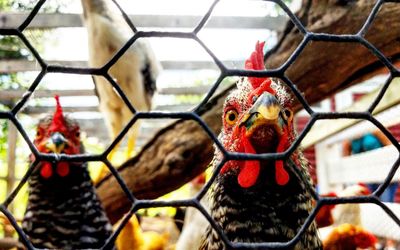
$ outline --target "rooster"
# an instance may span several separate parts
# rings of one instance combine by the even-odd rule
[[[89,65],[96,68],[101,67],[106,64],[125,43],[130,39],[132,31],[113,2],[110,0],[82,0],[84,22],[87,28],[89,48]],[[110,69],[108,72],[121,88],[136,110],[147,111],[151,109],[152,103],[152,98],[156,89],[156,79],[161,69],[160,63],[156,59],[154,53],[147,40],[142,39],[138,39]],[[105,78],[100,76],[94,76],[94,81],[100,104],[100,111],[104,114],[106,122],[111,138],[114,139],[122,131],[124,124],[126,124],[133,118],[133,114],[128,107]],[[131,155],[135,147],[135,143],[139,130],[138,120],[131,128],[128,133],[127,158]],[[99,179],[107,173],[107,168],[103,166]],[[109,157],[111,159],[114,151],[110,153]]]
[[[287,160],[266,160],[228,161],[221,169],[212,190],[211,197],[211,216],[222,229],[227,237],[232,242],[246,242],[250,243],[271,242],[286,242],[293,239],[304,223],[312,208],[312,182],[308,172],[308,164],[301,152],[297,149]],[[227,150],[232,152],[253,153],[269,153],[284,152],[296,137],[293,127],[293,113],[291,109],[291,98],[284,86],[268,78],[261,78],[249,77],[240,79],[237,84],[238,89],[232,92],[225,101],[223,115],[223,128],[219,138]],[[307,229],[296,244],[293,249],[322,249],[322,244],[317,235],[316,224],[312,223]],[[217,233],[209,225],[201,249],[227,249]],[[256,50],[246,62],[245,67],[252,70],[264,70],[263,49],[264,43],[257,43]],[[211,165],[215,168],[223,156],[217,151]]]
[[[323,242],[324,250],[346,250],[369,249],[376,249],[375,244],[377,243],[377,239],[374,235],[358,226],[352,225],[346,223],[335,227],[325,240]]]
[[[87,163],[77,162],[52,162],[42,161],[36,167],[29,179],[29,194],[27,208],[22,223],[22,228],[36,248],[65,249],[88,249],[101,248],[112,233],[112,228],[95,191],[87,167]],[[65,154],[69,155],[84,154],[84,149],[80,137],[80,128],[77,122],[64,115],[57,96],[56,97],[57,104],[55,114],[47,116],[39,121],[35,138],[33,143],[41,153]]]

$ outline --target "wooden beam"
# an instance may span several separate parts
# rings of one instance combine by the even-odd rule
[[[68,90],[50,90],[38,89],[40,90],[35,90],[34,94],[35,98],[47,98],[54,97],[56,94],[62,96],[94,96],[95,94],[94,89]],[[26,92],[26,90],[17,89],[15,90],[2,90],[0,93],[0,100],[5,101],[7,101],[21,98]]]
[[[58,90],[54,89],[50,90],[38,89],[40,90],[35,90],[34,95],[35,98],[53,98],[56,94],[60,96],[67,97],[92,96],[95,96],[95,89],[85,89],[63,90]],[[201,95],[206,93],[211,87],[210,85],[200,85],[202,86],[186,87],[173,87],[161,88],[157,90],[157,94],[162,95]],[[16,89],[18,90],[2,90],[0,93],[0,101],[8,101],[12,100],[19,99],[26,93],[26,90]]]
[[[272,16],[257,17],[225,16],[214,16],[208,21],[207,28],[243,29],[261,29],[278,30],[282,28],[287,19],[285,16],[271,17]],[[138,27],[174,28],[194,28],[203,16],[193,16],[187,15],[183,16],[177,15],[129,15],[134,24]],[[43,29],[67,27],[83,27],[82,19],[80,14],[63,14],[59,13],[55,14],[47,14],[41,13],[36,16],[28,27],[32,29]],[[24,21],[28,14],[26,13],[0,13],[0,28],[16,28]]]
[[[54,112],[55,108],[54,106],[26,106],[22,111],[22,113],[27,114],[34,115],[48,113]],[[98,106],[73,106],[75,107],[67,106],[63,106],[63,111],[67,113],[84,112],[99,112]]]
[[[187,111],[192,109],[195,105],[194,103],[193,105],[187,104],[169,104],[167,105],[159,105],[153,108],[153,110],[164,111]],[[54,110],[54,106],[28,106],[24,108],[22,112],[26,114],[30,114],[34,115],[37,114],[53,112]],[[63,111],[68,112],[66,113],[85,112],[99,112],[98,106],[93,106],[87,105],[89,106],[63,106]]]
[[[41,69],[40,65],[37,62],[37,61],[21,59],[2,59],[1,61],[0,59],[1,64],[0,65],[0,73],[12,73],[30,71],[40,71]],[[51,61],[47,61],[48,64],[55,65],[71,66],[76,67],[86,67],[88,66],[86,61],[60,61],[55,60]]]
[[[35,61],[26,60],[20,59],[7,59],[5,60],[0,60],[0,73],[11,73],[31,71],[40,71],[41,69],[40,65]],[[184,70],[207,69],[218,69],[215,63],[211,61],[161,61],[162,66],[164,70]],[[87,61],[70,61],[56,60],[46,61],[50,65],[60,65],[72,67],[88,67]],[[222,61],[226,66],[237,65],[243,65],[244,61]]]
[[[360,120],[352,119],[337,119],[335,120],[322,120],[316,123],[311,130],[307,135],[302,142],[302,147],[306,148],[315,144],[355,124],[360,122]],[[385,94],[378,105],[374,110],[373,114],[377,114],[395,105],[400,103],[400,95],[398,94],[400,91],[400,78],[395,78],[391,83]],[[377,95],[381,88],[380,88],[366,95],[352,105],[341,112],[355,112],[366,111],[375,99]]]
[[[158,94],[167,95],[201,95],[206,93],[210,90],[211,86],[212,85],[199,85],[201,86],[183,87],[175,87],[161,88],[158,90],[157,91]]]

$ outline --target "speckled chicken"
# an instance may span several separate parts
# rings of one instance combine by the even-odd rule
[[[229,240],[233,242],[259,243],[264,242],[286,242],[292,240],[304,223],[312,208],[312,182],[308,172],[308,164],[300,150],[296,150],[287,160],[265,160],[229,161],[222,168],[211,191],[211,216],[222,229]],[[231,93],[225,101],[223,115],[223,128],[220,134],[219,138],[227,150],[232,152],[253,153],[269,153],[284,152],[296,138],[293,126],[293,113],[291,109],[292,98],[282,84],[269,78],[244,77],[238,81],[236,90]],[[292,249],[322,249],[322,244],[317,235],[316,224],[312,223]],[[227,249],[217,232],[209,227],[206,233],[201,249],[215,250],[220,249]],[[263,59],[263,49],[264,43],[257,43],[256,50],[246,62],[245,69],[256,70],[265,70]],[[214,168],[221,159],[221,153],[217,150],[212,164]]]
[[[28,204],[22,224],[22,228],[29,238],[35,248],[58,249],[97,249],[103,246],[112,233],[112,228],[101,205],[90,178],[86,163],[78,162],[48,162],[42,161],[35,169],[29,179],[29,191]],[[34,144],[41,153],[48,153],[74,155],[84,153],[84,149],[80,139],[80,129],[77,122],[63,115],[62,109],[59,103],[57,96],[57,107],[54,115],[49,115],[39,121]]]

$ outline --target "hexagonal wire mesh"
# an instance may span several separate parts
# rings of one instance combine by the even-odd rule
[[[35,160],[17,187],[0,206],[0,210],[7,216],[28,249],[35,249],[26,236],[7,207],[13,200],[22,187],[26,183],[37,164],[41,161],[102,161],[107,165],[132,203],[132,208],[126,216],[120,226],[108,240],[103,248],[109,248],[122,228],[136,211],[143,208],[173,206],[190,206],[195,207],[203,214],[225,243],[231,248],[284,248],[295,245],[315,217],[318,211],[322,206],[330,204],[355,203],[373,203],[379,206],[400,226],[400,219],[383,203],[378,198],[389,184],[400,164],[400,157],[393,165],[386,179],[373,194],[366,196],[343,198],[320,197],[314,191],[312,194],[317,202],[316,206],[294,238],[288,242],[242,243],[232,243],[200,203],[200,199],[206,194],[224,163],[230,160],[269,159],[286,159],[295,150],[317,120],[322,119],[359,119],[368,120],[382,131],[400,152],[400,146],[394,137],[372,114],[391,82],[387,81],[374,101],[365,112],[354,112],[342,113],[332,112],[326,113],[314,112],[295,85],[284,73],[310,41],[343,42],[358,43],[365,47],[377,57],[390,72],[390,79],[398,76],[399,72],[385,56],[364,37],[385,0],[378,0],[369,15],[363,26],[356,34],[338,35],[315,33],[309,32],[298,19],[281,0],[265,0],[278,4],[291,20],[303,36],[303,40],[283,65],[276,69],[259,71],[234,69],[227,68],[203,42],[198,36],[198,32],[204,27],[219,0],[215,0],[193,31],[187,32],[138,31],[127,15],[115,0],[113,0],[134,33],[127,43],[102,68],[82,68],[50,65],[44,61],[22,32],[30,23],[46,0],[40,0],[36,5],[23,23],[17,28],[6,28],[0,29],[0,35],[14,35],[20,38],[41,66],[41,71],[20,101],[8,112],[0,112],[0,119],[10,120],[17,128],[35,156]],[[112,85],[135,116],[125,127],[109,148],[102,155],[52,155],[40,153],[29,139],[27,134],[16,116],[21,109],[31,96],[46,73],[59,73],[97,75],[105,77]],[[161,201],[139,200],[134,197],[116,170],[107,159],[107,155],[118,143],[137,119],[143,118],[170,118],[190,120],[196,121],[214,141],[225,157],[215,170],[210,180],[195,198],[177,201]],[[311,117],[305,128],[292,145],[283,153],[271,153],[259,155],[249,155],[242,153],[234,153],[226,151],[217,138],[200,117],[200,113],[220,84],[223,78],[231,76],[276,77],[281,79],[289,87]],[[220,76],[203,100],[194,110],[186,112],[137,112],[119,86],[107,72],[136,40],[142,37],[166,37],[190,39],[197,41],[212,58],[221,71]]]

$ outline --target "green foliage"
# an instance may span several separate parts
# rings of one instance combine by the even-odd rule
[[[0,58],[3,59],[18,59],[27,58],[29,54],[28,50],[23,48],[24,47],[22,42],[21,41],[21,40],[14,36],[0,36]]]
[[[34,7],[38,2],[37,0],[0,0],[0,11],[16,11],[27,12],[33,9]],[[47,1],[42,7],[40,11],[45,13],[52,12],[58,12],[69,5],[70,1],[58,0],[54,1]]]

